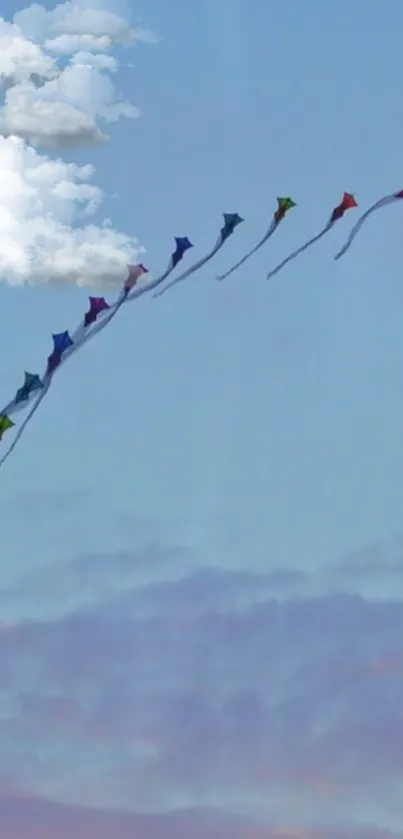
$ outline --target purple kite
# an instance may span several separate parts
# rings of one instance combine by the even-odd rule
[[[161,296],[173,286],[178,283],[183,281],[202,267],[211,260],[214,256],[222,247],[226,241],[233,233],[235,229],[244,220],[236,213],[223,213],[224,224],[220,231],[220,234],[216,243],[210,252],[204,257],[194,264],[186,271],[174,279],[159,292],[153,295],[153,297],[157,297]]]
[[[14,399],[6,407],[0,415],[0,441],[5,432],[15,425],[9,417],[34,399],[31,410],[20,427],[11,445],[0,461],[0,467],[13,451],[30,421],[48,392],[55,373],[66,360],[96,334],[108,325],[124,303],[152,290],[165,280],[181,260],[188,249],[194,247],[187,237],[176,237],[175,242],[175,249],[171,256],[168,266],[161,276],[137,288],[139,279],[149,270],[142,264],[128,266],[128,276],[115,303],[110,306],[103,297],[89,297],[89,310],[85,314],[83,319],[71,337],[68,331],[53,334],[53,349],[47,360],[47,365],[42,378],[35,374],[25,373],[24,385],[18,390]]]

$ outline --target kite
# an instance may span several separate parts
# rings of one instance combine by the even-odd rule
[[[348,210],[357,207],[357,203],[354,195],[344,192],[342,200],[339,205],[334,208],[327,224],[320,233],[309,240],[285,259],[271,271],[267,275],[267,279],[269,279],[279,272],[287,264],[294,259],[329,232],[336,222],[343,217],[344,213]]]
[[[7,415],[0,415],[0,441],[2,438],[4,433],[8,430],[14,426],[14,424]]]
[[[23,386],[17,392],[14,402],[17,403],[22,400],[18,397],[24,390],[24,402],[27,402],[31,395],[35,395],[39,390],[39,394],[31,410],[22,424],[17,434],[9,448],[0,461],[0,467],[4,464],[15,448],[22,436],[26,427],[36,412],[39,406],[48,391],[55,371],[60,366],[63,354],[74,345],[68,331],[52,334],[53,344],[53,350],[47,360],[47,366],[42,380],[35,374],[29,374],[25,373],[25,381]]]
[[[42,378],[38,375],[25,372],[24,384],[17,392],[13,400],[6,407],[0,415],[0,442],[4,433],[15,425],[8,416],[26,407],[29,402],[35,400],[30,412],[25,419],[11,445],[0,461],[0,467],[13,451],[33,416],[49,390],[54,374],[63,363],[92,337],[108,325],[124,303],[154,289],[167,278],[181,260],[188,249],[194,246],[187,237],[176,237],[175,242],[175,249],[163,274],[141,287],[136,287],[141,276],[149,271],[143,264],[128,266],[128,276],[115,303],[110,306],[103,297],[89,297],[89,308],[84,317],[72,336],[66,331],[52,335],[53,349],[47,360],[47,366]]]
[[[224,224],[220,231],[220,234],[216,243],[210,252],[206,256],[195,263],[186,271],[174,279],[159,292],[153,295],[153,297],[158,297],[162,295],[170,288],[177,283],[181,282],[197,271],[213,258],[215,255],[222,247],[226,241],[233,233],[237,226],[244,221],[237,213],[223,213]]]
[[[89,308],[84,317],[83,323],[79,325],[73,336],[73,345],[68,354],[63,356],[63,362],[74,352],[75,352],[107,326],[114,318],[134,287],[137,285],[138,281],[144,274],[148,273],[148,269],[142,264],[128,265],[128,270],[129,274],[115,303],[111,305],[107,303],[103,297],[89,297]],[[146,285],[143,290],[147,289]]]
[[[39,396],[31,409],[31,410],[20,427],[17,434],[12,443],[0,461],[0,467],[2,466],[14,450],[22,436],[26,427],[36,412],[39,406],[46,394],[50,386],[51,378],[48,381],[43,387]],[[9,417],[0,416],[0,440],[2,439],[1,426],[1,420],[5,420],[10,423]],[[3,432],[15,424],[11,421],[11,425],[7,424],[5,429],[3,427]]]
[[[285,218],[287,212],[291,209],[296,206],[295,202],[289,197],[277,197],[278,207],[274,214],[271,224],[263,237],[254,248],[247,253],[243,258],[231,267],[228,271],[223,274],[218,276],[217,280],[221,281],[225,279],[240,267],[265,244],[274,233],[282,220]]]
[[[130,300],[133,300],[154,289],[164,282],[183,258],[185,253],[194,246],[187,237],[175,237],[175,249],[171,256],[167,267],[161,275],[145,285],[135,289],[141,276],[148,272],[147,268],[142,264],[128,266],[129,276],[126,280],[118,300],[112,305],[107,304],[104,298],[89,298],[90,308],[85,316],[84,325],[80,325],[73,337],[75,346],[73,352],[101,331],[115,316],[122,305]],[[88,334],[86,330],[86,321],[93,323],[96,319],[98,322]]]
[[[378,209],[400,200],[403,199],[403,189],[401,191],[385,196],[376,202],[361,216],[353,227],[345,244],[336,255],[335,258],[337,260],[348,250],[359,231],[368,217]]]
[[[175,248],[163,273],[155,279],[150,278],[144,283],[139,283],[140,278],[149,273],[144,264],[128,265],[128,274],[114,302],[110,303],[103,297],[90,296],[88,308],[74,332],[64,331],[52,334],[53,345],[42,376],[24,370],[24,380],[12,399],[0,413],[0,442],[5,433],[15,426],[13,415],[31,406],[12,443],[0,461],[0,467],[13,451],[24,431],[50,389],[54,376],[69,358],[109,324],[123,305],[138,298],[142,295],[154,291],[153,298],[162,295],[170,288],[195,273],[214,257],[243,220],[237,213],[223,213],[224,221],[217,242],[209,253],[173,279],[156,292],[157,288],[167,279],[194,244],[186,237],[175,237]],[[354,195],[344,192],[342,202],[333,209],[329,220],[323,230],[290,255],[267,275],[268,280],[287,264],[325,235],[348,210],[358,206]],[[273,234],[290,209],[297,205],[290,197],[277,198],[278,207],[265,234],[255,247],[225,273],[216,278],[222,281],[248,260]],[[349,247],[367,217],[378,208],[403,198],[403,190],[379,200],[364,213],[353,228],[347,242],[335,258],[339,258]]]
[[[43,383],[39,376],[25,371],[24,374],[24,384],[18,389],[14,398],[3,410],[2,415],[14,414],[25,409],[32,396],[39,390],[43,389]]]
[[[62,356],[68,349],[74,345],[74,344],[67,330],[63,332],[52,335],[53,343],[53,352],[48,356],[47,365],[45,376],[47,380],[54,372],[59,365],[61,361]]]

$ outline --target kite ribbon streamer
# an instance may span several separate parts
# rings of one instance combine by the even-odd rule
[[[215,254],[219,251],[229,237],[234,231],[237,225],[244,221],[237,213],[227,214],[229,213],[223,213],[224,224],[220,231],[219,237],[213,249],[205,256],[180,275],[174,279],[159,292],[153,295],[153,297],[157,297],[161,296],[173,286],[178,283],[183,281],[202,267],[213,258]]]
[[[90,298],[90,308],[85,317],[84,324],[79,326],[73,336],[75,347],[70,351],[69,355],[93,337],[109,323],[123,304],[140,296],[154,289],[168,277],[182,259],[184,255],[193,245],[187,237],[175,237],[175,249],[170,258],[168,265],[163,274],[143,286],[135,289],[138,280],[144,273],[148,273],[148,269],[142,264],[129,266],[129,276],[124,285],[118,300],[112,306],[108,306],[103,298]],[[91,316],[93,310],[92,322],[98,320],[89,333],[86,328],[88,324],[88,320]]]
[[[345,244],[336,255],[335,258],[337,260],[349,249],[353,241],[368,217],[374,212],[380,208],[386,206],[399,200],[403,199],[403,190],[399,191],[399,192],[383,197],[376,202],[361,216],[353,227]]]
[[[248,252],[242,259],[235,264],[225,273],[217,277],[217,280],[221,281],[225,279],[239,268],[267,242],[277,229],[280,223],[286,215],[287,211],[296,206],[295,202],[289,197],[277,197],[278,208],[275,212],[271,223],[263,238],[257,243],[255,247]]]
[[[115,316],[122,305],[130,300],[133,300],[154,289],[168,277],[183,258],[185,253],[194,246],[187,237],[175,237],[175,249],[172,254],[166,269],[160,276],[139,287],[135,288],[140,278],[144,273],[148,273],[148,269],[143,265],[128,265],[129,277],[125,282],[119,298],[113,306],[108,306],[103,298],[90,298],[90,308],[85,317],[84,322],[73,335],[74,345],[69,352],[64,355],[63,362],[88,341],[105,328]],[[89,332],[85,329],[91,317],[91,322],[98,321]]]
[[[167,267],[161,276],[137,289],[134,288],[142,275],[149,270],[142,264],[128,266],[129,275],[125,282],[116,302],[110,306],[103,297],[89,297],[90,307],[83,320],[74,332],[71,338],[71,343],[64,351],[59,360],[58,366],[60,366],[85,343],[109,324],[120,308],[129,299],[134,299],[144,293],[150,291],[166,279],[183,257],[187,250],[194,246],[187,237],[175,237],[175,249],[171,256]],[[25,373],[30,378],[31,390],[23,404],[17,405],[17,397],[6,407],[0,416],[26,408],[28,399],[34,395],[33,390],[38,387],[36,379],[41,384],[40,377]]]
[[[142,264],[128,266],[129,275],[125,283],[115,304],[111,305],[107,304],[104,298],[99,298],[89,297],[90,307],[85,316],[83,324],[80,325],[73,335],[73,344],[63,356],[60,363],[64,363],[68,358],[107,326],[113,319],[142,275],[148,273],[148,269]],[[89,329],[92,324],[95,324]]]
[[[0,431],[11,427],[10,425],[4,426],[4,421],[7,421],[6,411],[13,413],[17,410],[20,402],[24,402],[24,407],[39,390],[40,392],[31,410],[25,419],[12,443],[0,461],[0,468],[15,448],[22,436],[26,427],[34,415],[49,389],[54,373],[60,364],[64,353],[73,346],[73,342],[68,332],[65,331],[61,333],[53,334],[53,351],[48,357],[46,370],[41,380],[39,376],[25,372],[25,379],[24,384],[17,392],[13,402],[4,410],[0,416]]]
[[[129,299],[134,299],[155,288],[166,279],[183,257],[186,251],[193,246],[187,237],[175,237],[176,248],[164,273],[149,283],[137,289],[134,288],[140,277],[149,270],[143,265],[128,265],[129,275],[115,304],[111,306],[102,298],[90,297],[90,307],[83,320],[71,338],[68,331],[53,335],[54,350],[48,359],[47,367],[42,380],[38,375],[25,372],[25,380],[23,386],[18,390],[14,399],[0,415],[0,441],[3,433],[14,426],[8,415],[25,407],[39,389],[41,392],[19,430],[13,442],[3,457],[0,461],[0,468],[16,446],[31,419],[34,415],[49,389],[55,372],[73,353],[108,324],[117,313],[121,306]],[[95,323],[100,317],[101,323]]]
[[[48,382],[44,385],[42,390],[31,410],[20,427],[16,436],[6,452],[0,460],[0,467],[2,466],[11,454],[17,445],[24,432],[26,427],[36,412],[40,404],[44,398],[50,386],[52,377],[49,377]]]
[[[352,194],[344,192],[342,202],[333,209],[331,216],[327,224],[320,233],[315,236],[291,254],[266,275],[268,280],[275,275],[291,261],[297,257],[324,236],[344,214],[349,209],[357,207],[357,203],[355,198]]]

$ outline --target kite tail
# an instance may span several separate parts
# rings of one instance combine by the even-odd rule
[[[181,282],[197,271],[212,259],[224,244],[221,237],[220,237],[216,244],[209,254],[191,266],[184,272],[169,283],[160,291],[154,294],[153,293],[153,298],[160,297],[173,286],[178,283]]]
[[[235,264],[225,273],[217,277],[217,281],[221,281],[225,279],[234,272],[240,267],[263,246],[274,233],[278,226],[278,222],[274,219],[269,229],[265,235],[255,247],[251,250],[239,261]]]
[[[89,334],[84,336],[65,352],[59,362],[57,369],[76,351],[82,347],[85,342],[91,338],[109,323],[117,313],[127,298],[127,292],[115,305],[112,312],[100,323],[95,325]],[[4,455],[0,460],[0,468],[12,453],[20,440],[27,426],[33,417],[47,393],[50,387],[54,373],[48,377],[46,383],[36,401],[19,429],[17,434],[12,443]],[[75,333],[75,337],[79,335],[78,328]]]
[[[31,394],[22,402],[18,404],[14,399],[0,412],[0,416],[8,415],[12,413],[13,415],[22,411],[26,409],[28,405],[32,400],[36,396],[38,395],[37,391]]]
[[[166,280],[171,273],[175,270],[176,265],[171,260],[169,264],[163,274],[134,290],[121,302],[127,302],[136,299],[146,293],[150,292],[156,288]]]
[[[353,241],[359,232],[361,228],[369,216],[378,209],[389,204],[397,200],[395,194],[383,198],[374,203],[367,211],[363,213],[351,230],[350,234],[346,242],[339,252],[334,257],[337,261],[349,249]]]
[[[16,436],[6,452],[0,460],[0,469],[11,454],[17,445],[21,438],[27,426],[39,407],[46,394],[49,389],[51,382],[51,377],[47,382],[37,399],[31,410],[20,427]]]
[[[170,274],[174,269],[174,267],[171,267],[165,271],[164,274],[150,281],[142,286],[138,288],[133,290],[122,302],[126,303],[136,299],[144,294],[149,292],[157,288]],[[154,297],[159,295],[153,295]]]
[[[75,342],[73,346],[68,349],[64,354],[58,366],[60,366],[74,353],[101,331],[111,322],[118,312],[120,308],[127,298],[127,294],[125,294],[117,303],[108,310],[106,315],[98,322],[93,325],[92,329],[84,334],[80,340]]]
[[[58,366],[60,367],[67,359],[108,325],[109,325],[118,312],[122,305],[130,300],[134,300],[155,288],[167,278],[174,268],[170,262],[164,273],[160,276],[139,287],[128,292],[124,290],[120,299],[106,311],[104,315],[101,314],[100,320],[92,326],[90,331],[85,330],[80,336],[80,326],[73,336],[74,344],[64,353]]]
[[[303,252],[320,239],[330,230],[334,222],[330,221],[322,231],[299,248],[291,254],[279,264],[271,271],[267,275],[266,279],[268,280],[276,274],[291,261],[297,257]]]

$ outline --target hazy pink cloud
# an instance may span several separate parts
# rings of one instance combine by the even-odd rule
[[[14,585],[11,597],[37,609],[42,592],[45,615],[13,622],[0,633],[1,709],[0,791],[39,800],[83,806],[90,815],[98,807],[129,811],[125,818],[147,818],[140,813],[166,813],[183,801],[196,816],[218,808],[243,829],[237,811],[257,811],[269,837],[274,825],[293,823],[310,832],[313,814],[327,836],[333,836],[330,827],[367,823],[392,830],[403,813],[400,792],[403,775],[402,649],[403,603],[371,600],[355,593],[296,598],[290,584],[295,572],[259,574],[186,567],[186,550],[154,545],[157,580],[144,581],[144,558],[139,550],[111,555],[89,556],[60,565],[59,605],[53,618],[46,617],[46,602],[57,586],[57,573],[47,575],[47,566]],[[169,836],[169,816],[162,816],[154,838]],[[146,560],[152,563],[151,547]]]
[[[358,826],[348,830],[328,830],[324,828],[308,828],[292,824],[265,826],[243,818],[212,810],[187,810],[154,815],[134,814],[122,811],[113,812],[53,804],[44,800],[10,798],[0,798],[0,829],[8,839],[69,839],[73,836],[77,839],[177,839],[182,836],[191,839],[402,839],[403,833],[384,831]]]

